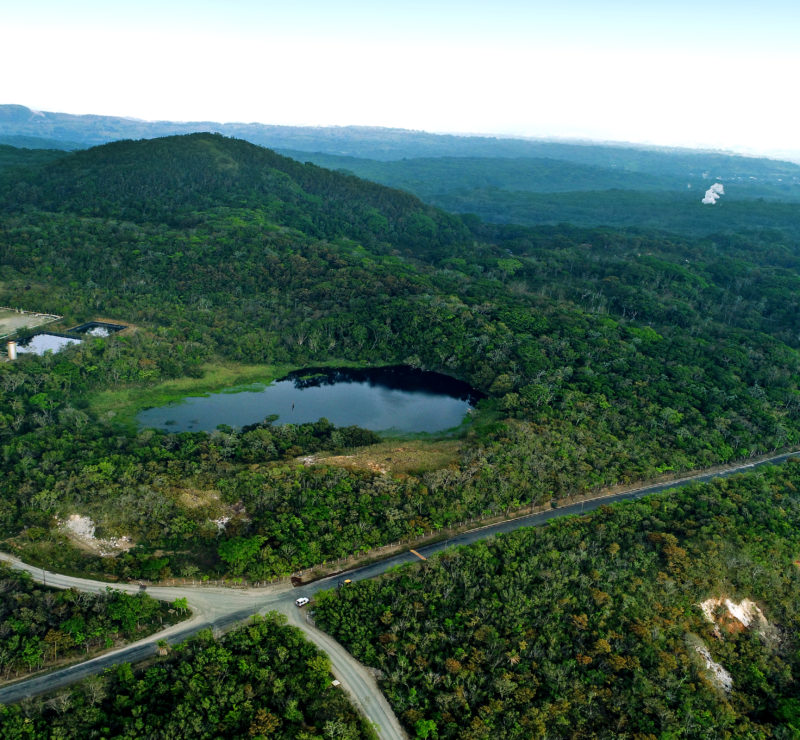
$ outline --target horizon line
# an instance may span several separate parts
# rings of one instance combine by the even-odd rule
[[[512,141],[558,143],[580,146],[603,146],[710,153],[756,158],[777,159],[800,165],[800,150],[735,148],[706,145],[666,144],[649,141],[635,141],[620,139],[594,138],[582,136],[560,136],[556,134],[531,135],[512,133],[466,131],[439,131],[420,128],[358,124],[298,124],[268,123],[261,121],[197,119],[142,118],[137,116],[96,113],[74,113],[41,109],[18,103],[0,103],[0,107],[14,107],[23,108],[34,114],[50,114],[71,116],[77,118],[100,117],[147,124],[193,125],[206,123],[222,126],[259,126],[277,128],[325,130],[330,129],[346,129],[401,132],[460,138],[498,139]]]

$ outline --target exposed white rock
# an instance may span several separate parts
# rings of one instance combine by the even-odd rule
[[[230,522],[231,518],[230,516],[223,516],[219,518],[211,521],[217,526],[219,533],[225,530],[227,524]]]
[[[725,599],[725,604],[731,614],[737,619],[746,627],[750,627],[753,622],[757,622],[757,627],[764,627],[768,625],[767,621],[759,607],[752,601],[748,599],[744,599],[738,605],[729,599]]]
[[[710,673],[712,677],[712,682],[719,688],[726,692],[730,692],[733,686],[733,681],[731,676],[723,666],[713,660],[708,649],[704,644],[695,645],[695,650],[702,656],[705,662],[706,668]]]
[[[738,621],[744,628],[754,628],[763,634],[770,628],[770,624],[759,607],[752,600],[744,599],[737,603],[728,598],[710,598],[699,605],[707,621],[716,625],[717,636],[721,636],[719,632],[720,620],[719,611],[721,606],[727,613],[722,619],[731,617]]]
[[[78,537],[82,538],[95,539],[95,525],[90,517],[72,513],[64,524],[65,528]]]
[[[113,555],[133,547],[133,543],[129,536],[113,537],[104,539],[95,537],[96,526],[90,517],[72,513],[61,526],[67,534],[86,547],[102,555]]]

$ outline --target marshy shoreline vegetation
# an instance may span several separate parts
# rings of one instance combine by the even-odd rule
[[[433,438],[444,436],[463,435],[471,423],[476,405],[484,396],[467,384],[438,373],[427,372],[401,365],[316,367],[296,369],[268,384],[254,384],[226,387],[217,393],[188,397],[177,404],[149,408],[136,415],[140,428],[153,428],[173,432],[212,431],[229,427],[238,429],[270,419],[275,424],[299,425],[325,419],[340,427],[355,425],[375,432],[385,438],[401,439],[414,437]]]
[[[93,414],[109,419],[132,430],[137,428],[135,417],[142,410],[179,403],[189,397],[198,397],[222,392],[231,393],[259,389],[303,368],[293,364],[246,364],[215,359],[202,364],[193,375],[163,379],[151,385],[140,384],[100,389],[87,396],[87,403]],[[360,367],[360,363],[350,360],[332,358],[326,361],[326,366],[332,368]]]

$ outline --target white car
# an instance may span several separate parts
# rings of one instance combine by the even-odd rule
[[[308,603],[309,603],[310,599],[306,597],[302,597],[297,599],[296,599],[295,603],[297,607],[302,607]]]

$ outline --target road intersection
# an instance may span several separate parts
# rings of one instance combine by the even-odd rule
[[[51,692],[122,662],[132,663],[153,656],[158,642],[162,639],[174,644],[187,639],[203,629],[221,632],[247,620],[256,614],[276,611],[286,615],[289,623],[301,629],[310,640],[330,657],[333,673],[382,738],[395,739],[407,737],[370,671],[356,660],[335,640],[312,625],[305,612],[294,605],[298,597],[311,598],[320,591],[334,588],[341,579],[348,578],[354,581],[378,577],[394,566],[423,560],[438,552],[453,546],[464,545],[527,526],[539,526],[561,516],[581,514],[615,502],[636,499],[653,493],[741,473],[764,465],[784,463],[789,457],[800,457],[800,451],[771,456],[756,462],[743,463],[667,482],[648,485],[474,529],[443,541],[417,547],[380,561],[294,588],[287,583],[260,588],[233,588],[198,586],[151,586],[147,592],[151,597],[170,602],[184,597],[193,613],[190,619],[138,641],[84,662],[0,688],[0,703],[13,703],[28,697]],[[12,556],[0,553],[0,559],[16,569],[28,571],[35,580],[59,588],[71,588],[96,593],[112,588],[131,593],[139,592],[139,584],[114,584],[53,573],[25,563]]]

